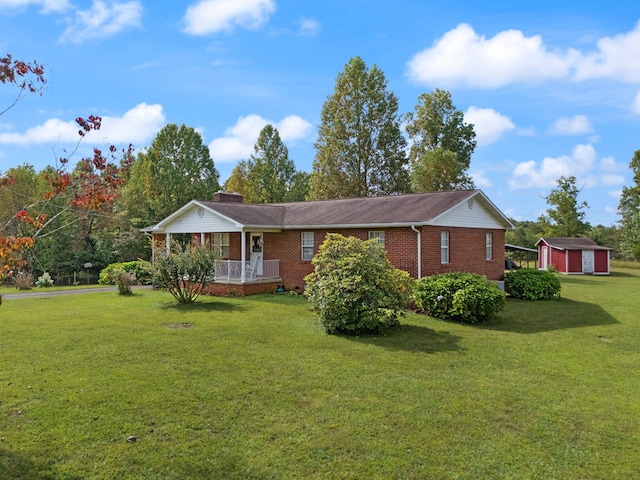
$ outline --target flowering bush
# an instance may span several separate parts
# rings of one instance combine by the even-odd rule
[[[53,280],[48,272],[44,272],[42,276],[39,276],[36,282],[36,286],[38,287],[42,287],[46,288],[51,287],[55,284]]]

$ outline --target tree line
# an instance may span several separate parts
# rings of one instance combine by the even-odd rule
[[[463,113],[454,106],[450,92],[438,89],[420,96],[413,112],[403,115],[398,111],[398,100],[378,66],[368,67],[360,57],[352,58],[337,76],[333,93],[328,96],[322,107],[312,171],[308,173],[297,169],[275,125],[266,125],[258,135],[253,154],[238,163],[224,185],[220,185],[220,175],[198,130],[184,125],[169,124],[163,127],[148,147],[138,150],[109,148],[107,153],[95,148],[93,157],[80,159],[70,171],[70,158],[58,158],[55,165],[38,172],[28,163],[0,173],[0,278],[12,271],[28,268],[37,271],[47,271],[59,278],[90,274],[113,262],[149,257],[149,241],[139,230],[162,219],[193,199],[211,199],[214,192],[223,188],[241,193],[249,203],[268,203],[474,188],[468,170],[476,144],[474,126],[464,121]],[[547,199],[551,209],[535,222],[515,222],[517,230],[508,233],[508,242],[528,247],[535,236],[596,236],[597,242],[617,242],[621,255],[633,256],[635,249],[640,256],[640,186],[640,155],[637,151],[631,163],[636,187],[625,188],[620,202],[621,228],[590,227],[584,220],[585,202],[579,203],[575,177],[561,178]],[[17,87],[17,98],[1,115],[11,109],[24,94],[40,92],[45,81],[43,66],[16,61],[9,56],[0,59],[0,82]],[[88,131],[100,129],[100,117],[78,117],[79,143]]]

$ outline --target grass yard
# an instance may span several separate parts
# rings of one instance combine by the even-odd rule
[[[309,311],[303,298],[271,295],[230,299],[207,298],[192,306],[174,306],[168,293],[144,290],[125,298],[109,292],[58,297],[7,299],[0,308],[0,479],[391,479],[640,479],[640,270],[618,269],[609,277],[562,277],[563,299],[545,302],[508,301],[504,313],[490,324],[473,327],[410,314],[400,328],[386,336],[353,338],[327,336]]]

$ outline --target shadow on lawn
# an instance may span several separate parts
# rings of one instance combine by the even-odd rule
[[[167,310],[172,310],[179,313],[198,312],[223,312],[242,311],[247,310],[243,306],[227,302],[207,300],[209,301],[198,300],[197,302],[186,304],[180,304],[176,302],[166,303],[160,305],[161,308]]]
[[[80,477],[66,475],[60,476],[52,472],[54,471],[53,464],[37,464],[31,460],[4,449],[0,447],[0,478],[4,479],[19,480],[53,480],[57,479],[80,480]]]
[[[566,329],[619,324],[618,320],[605,311],[600,305],[561,298],[556,300],[540,301],[508,300],[504,310],[499,316],[488,323],[475,325],[477,328],[518,333],[535,333]]]
[[[392,350],[401,350],[411,352],[418,352],[430,354],[434,354],[440,352],[461,351],[463,349],[459,346],[459,342],[462,337],[453,335],[448,332],[437,331],[421,326],[401,324],[399,327],[391,329],[384,336],[372,336],[350,337],[346,336],[343,338],[352,339],[358,342],[377,346]]]

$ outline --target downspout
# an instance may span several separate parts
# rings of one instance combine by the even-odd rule
[[[415,225],[412,225],[411,228],[417,235],[417,260],[418,264],[417,277],[419,279],[422,277],[421,272],[421,231],[416,228]]]

